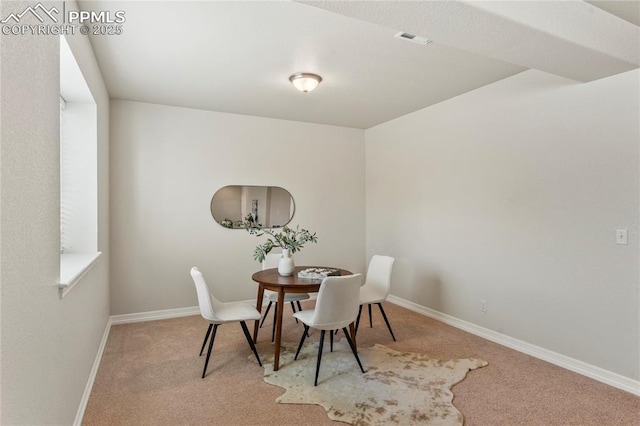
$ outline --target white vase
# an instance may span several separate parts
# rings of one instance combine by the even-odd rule
[[[295,268],[293,258],[291,254],[289,249],[283,249],[281,257],[278,264],[278,271],[280,275],[285,276],[289,276],[293,275],[294,269]]]

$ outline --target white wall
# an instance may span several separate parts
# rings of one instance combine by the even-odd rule
[[[379,252],[397,257],[391,294],[637,380],[639,376],[639,273],[638,269],[639,181],[639,70],[584,84],[531,70],[370,129],[366,131],[367,257]],[[615,229],[629,229],[629,245],[615,245]],[[480,313],[480,299],[487,299],[488,313]]]
[[[88,40],[81,35],[68,41],[98,104],[98,206],[99,224],[98,247],[104,254],[95,266],[63,300],[58,297],[59,254],[59,36],[2,36],[1,40],[1,160],[0,244],[1,316],[1,424],[70,424],[74,421],[109,315],[108,272],[108,135],[109,99]],[[2,2],[2,16],[23,10],[32,2]]]
[[[296,209],[292,225],[298,224],[318,233],[318,244],[310,244],[294,256],[297,265],[324,263],[362,272],[365,265],[364,231],[364,131],[339,127],[212,112],[182,108],[113,100],[111,106],[111,241],[112,245],[111,292],[112,315],[193,306],[197,304],[196,292],[188,271],[194,265],[200,268],[219,298],[224,301],[255,299],[256,287],[250,276],[261,267],[252,258],[253,248],[264,241],[243,231],[223,228],[214,221],[210,212],[210,201],[216,190],[227,185],[271,185],[286,188],[295,199]]]

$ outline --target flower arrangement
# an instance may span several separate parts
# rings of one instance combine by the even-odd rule
[[[295,229],[287,226],[275,229],[265,229],[258,227],[253,227],[247,224],[245,227],[249,233],[258,237],[265,235],[265,234],[270,236],[265,243],[256,247],[253,254],[253,259],[260,262],[264,261],[267,254],[275,247],[279,247],[283,249],[288,249],[292,254],[301,251],[304,245],[309,242],[317,243],[317,235],[305,229],[301,229],[298,225]]]

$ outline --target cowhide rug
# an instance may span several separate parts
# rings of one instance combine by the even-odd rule
[[[487,365],[486,361],[475,359],[434,360],[417,353],[399,352],[378,344],[368,348],[359,348],[358,353],[366,372],[362,374],[346,342],[344,338],[334,344],[334,353],[329,352],[329,343],[325,342],[317,388],[313,385],[317,356],[318,342],[305,344],[297,360],[293,360],[297,346],[293,343],[284,343],[281,351],[279,371],[273,372],[273,355],[264,358],[264,382],[285,388],[286,392],[275,400],[279,403],[318,404],[325,408],[330,419],[357,425],[463,425],[463,416],[452,404],[453,395],[450,388],[465,378],[467,372]]]

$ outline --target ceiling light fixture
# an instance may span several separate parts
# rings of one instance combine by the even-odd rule
[[[393,37],[413,42],[418,44],[425,45],[430,43],[433,41],[423,37],[417,36],[409,33],[403,32],[399,32]]]
[[[318,75],[310,73],[295,73],[289,77],[290,82],[292,83],[295,88],[304,93],[314,90],[323,79]]]

